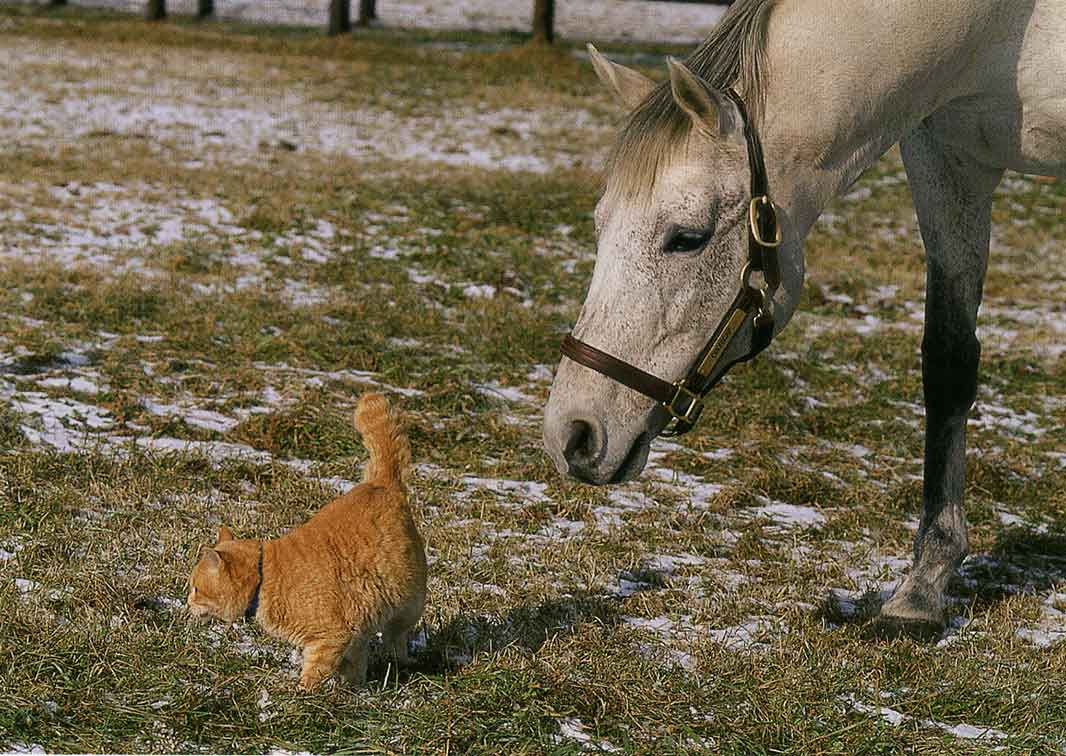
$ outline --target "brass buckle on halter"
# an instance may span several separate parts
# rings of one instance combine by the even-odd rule
[[[698,420],[703,410],[703,402],[702,398],[684,386],[684,379],[676,381],[673,385],[676,390],[670,401],[661,405],[678,421],[693,424]],[[688,402],[687,408],[682,411],[679,402],[683,400]]]
[[[749,207],[749,222],[752,235],[755,241],[762,247],[775,248],[780,245],[782,238],[781,228],[777,218],[777,208],[766,194],[752,198]],[[766,219],[773,225],[775,235],[773,241],[764,239],[761,232],[762,220],[760,216],[760,207],[768,208],[770,212],[770,217]]]

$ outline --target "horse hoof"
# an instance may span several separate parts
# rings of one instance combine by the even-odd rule
[[[878,640],[893,640],[901,638],[907,638],[918,641],[927,642],[939,639],[945,628],[945,623],[930,620],[910,619],[881,615],[873,621],[870,627],[871,635]]]

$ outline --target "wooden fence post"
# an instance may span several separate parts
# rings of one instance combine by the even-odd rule
[[[197,16],[200,18],[204,18],[213,15],[214,11],[214,0],[198,0],[197,7]]]
[[[166,17],[166,5],[165,0],[147,0],[146,11],[146,20],[159,20]]]
[[[363,27],[369,26],[371,22],[377,19],[376,6],[376,0],[360,0],[359,5],[359,13],[357,25]]]
[[[328,32],[329,35],[336,35],[347,32],[351,30],[350,11],[350,0],[331,0],[330,5],[330,12]]]
[[[555,0],[534,0],[533,21],[533,35],[532,40],[534,44],[551,44],[554,39],[554,18]]]

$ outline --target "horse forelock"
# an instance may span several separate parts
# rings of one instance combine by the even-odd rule
[[[692,119],[673,101],[668,85],[660,84],[643,104],[633,112],[620,134],[607,160],[606,169],[607,181],[605,194],[614,199],[629,201],[648,199],[665,164],[677,156],[692,130]],[[664,87],[666,96],[658,96]]]
[[[684,150],[692,131],[691,119],[674,100],[668,81],[656,86],[648,96],[631,114],[608,157],[606,168],[607,178],[606,195],[631,200],[649,197],[663,166]],[[740,0],[730,7],[708,37],[685,61],[688,68],[713,89],[722,90],[733,87],[745,100],[749,117],[759,120],[764,107],[765,71],[765,40],[768,17],[779,0]]]

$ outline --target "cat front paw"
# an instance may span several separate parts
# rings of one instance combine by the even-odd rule
[[[302,673],[298,686],[300,690],[307,691],[312,691],[318,688],[330,677],[331,673],[329,670],[312,669],[306,670]]]

